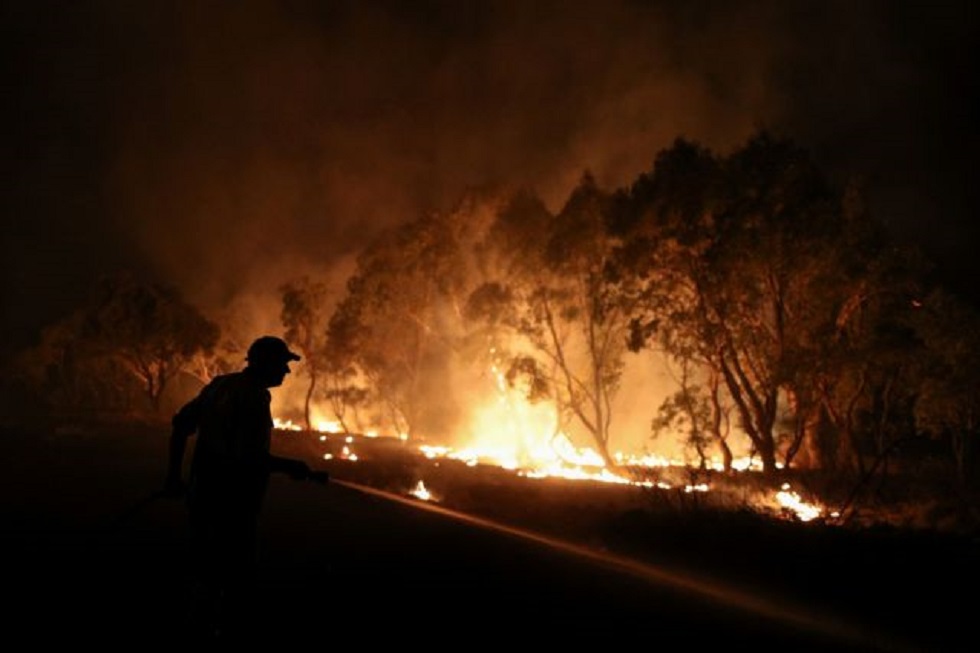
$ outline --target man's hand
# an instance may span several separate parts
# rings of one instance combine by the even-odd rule
[[[285,474],[294,480],[311,480],[323,484],[329,481],[329,475],[324,471],[313,471],[306,462],[296,459],[277,457],[273,457],[273,468],[277,471]]]
[[[309,480],[313,481],[320,484],[325,484],[329,482],[329,476],[328,472],[321,470],[316,471],[311,471],[308,476]]]

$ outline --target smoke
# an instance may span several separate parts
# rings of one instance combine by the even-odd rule
[[[132,3],[106,0],[69,6],[39,2],[4,8],[4,42],[10,51],[10,120],[14,128],[5,168],[13,182],[3,204],[7,217],[21,228],[4,239],[4,293],[7,338],[22,339],[74,302],[94,274],[121,265],[175,285],[209,313],[271,301],[261,329],[276,328],[275,290],[289,278],[310,272],[340,287],[350,259],[382,228],[452,204],[469,187],[531,185],[556,210],[586,168],[607,188],[630,183],[679,135],[727,151],[760,127],[775,129],[810,147],[835,175],[866,174],[890,223],[912,235],[949,236],[976,205],[976,197],[941,192],[947,186],[969,188],[965,153],[976,143],[969,96],[960,94],[972,76],[964,63],[975,29],[967,2],[915,8],[884,2],[664,2],[633,0],[594,2],[346,2],[282,1]],[[944,251],[955,253],[971,238],[952,238]]]
[[[705,78],[703,65],[721,65],[674,33],[677,19],[652,4],[506,3],[428,3],[413,11],[396,3],[340,4],[324,10],[313,4],[247,3],[247,9],[228,12],[211,4],[178,6],[156,30],[165,53],[125,97],[109,184],[119,228],[158,271],[207,305],[222,305],[242,293],[265,292],[306,267],[322,267],[361,248],[381,228],[451,204],[469,187],[520,183],[534,187],[553,205],[559,204],[585,168],[607,185],[625,184],[649,166],[655,153],[681,133],[727,147],[744,138],[762,115],[772,114],[764,80],[772,53],[756,52],[745,34],[710,36],[719,27],[713,20],[704,38],[725,55],[731,76],[720,68]]]

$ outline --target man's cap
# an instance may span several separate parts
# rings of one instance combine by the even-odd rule
[[[297,361],[302,360],[300,356],[289,349],[285,341],[280,338],[272,336],[264,336],[255,340],[248,349],[247,353],[246,360],[250,362],[280,362]]]

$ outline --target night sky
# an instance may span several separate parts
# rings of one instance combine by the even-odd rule
[[[650,167],[657,152],[682,135],[724,153],[762,126],[804,145],[835,180],[859,174],[867,184],[873,210],[898,238],[919,243],[953,275],[980,274],[977,174],[977,10],[972,2],[819,1],[725,2],[583,1],[223,2],[1,0],[3,111],[3,354],[33,343],[39,328],[76,308],[97,274],[123,268],[175,285],[206,311],[264,292],[299,272],[342,278],[359,248],[383,226],[451,205],[469,187],[531,185],[556,209],[586,168],[607,188],[625,185]]]

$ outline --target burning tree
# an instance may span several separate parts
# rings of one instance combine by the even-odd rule
[[[710,448],[712,444],[718,447],[722,456],[722,467],[727,473],[733,470],[734,453],[727,440],[731,434],[731,405],[724,400],[719,376],[709,367],[703,370],[694,351],[675,352],[673,357],[677,360],[679,371],[675,378],[678,389],[664,400],[652,422],[653,436],[674,432],[687,433],[688,443],[696,450],[701,471],[708,469],[710,457]],[[705,379],[700,378],[702,370],[705,375]]]
[[[403,225],[385,234],[359,256],[357,273],[348,280],[346,296],[340,301],[331,317],[329,329],[335,346],[346,347],[351,353],[350,361],[368,381],[387,410],[388,421],[401,433],[409,434],[427,419],[425,398],[441,395],[431,384],[441,378],[448,357],[452,356],[453,341],[447,334],[446,298],[458,292],[465,266],[448,222],[435,216],[429,216]]]
[[[839,199],[801,148],[761,133],[727,157],[718,157],[696,144],[680,140],[657,157],[654,169],[621,195],[617,206],[616,229],[623,234],[622,267],[633,272],[631,289],[642,306],[633,321],[633,346],[657,345],[682,363],[700,365],[706,384],[688,389],[714,410],[713,425],[728,403],[767,472],[774,472],[781,444],[791,458],[818,403],[816,396],[800,392],[808,353],[828,336],[826,329],[847,298],[847,279],[835,278],[842,271],[834,266],[845,225]]]
[[[524,390],[527,397],[554,407],[553,437],[571,427],[587,433],[608,468],[619,466],[609,447],[614,404],[628,349],[654,348],[667,356],[679,386],[655,415],[654,426],[662,430],[686,430],[704,468],[715,446],[730,469],[735,438],[744,436],[769,475],[788,465],[865,471],[868,456],[886,457],[898,439],[915,431],[914,416],[947,434],[968,398],[947,411],[938,400],[938,376],[927,389],[923,370],[948,364],[923,349],[927,340],[939,347],[945,336],[914,320],[921,292],[921,268],[890,243],[864,210],[857,190],[840,193],[825,180],[803,149],[760,133],[724,157],[682,140],[658,155],[654,168],[626,189],[608,194],[587,174],[555,215],[530,191],[517,192],[487,217],[465,211],[421,218],[394,228],[361,254],[347,293],[332,314],[326,336],[333,383],[328,394],[338,415],[364,401],[369,388],[398,432],[434,434],[432,410],[455,400],[445,389],[450,364],[473,355],[488,357],[502,401],[515,415],[525,408],[499,387],[502,380]],[[957,433],[973,433],[967,410]]]
[[[333,413],[345,434],[352,431],[347,417],[348,411],[353,413],[355,423],[359,423],[358,410],[361,406],[367,404],[370,398],[369,390],[359,383],[360,377],[357,361],[359,359],[361,330],[358,320],[358,316],[349,305],[337,310],[332,314],[328,322],[323,350],[323,367],[326,383],[325,396],[330,404]]]
[[[311,405],[321,371],[326,365],[325,356],[327,288],[325,284],[311,281],[307,276],[285,284],[281,287],[282,301],[281,320],[286,329],[285,338],[302,352],[304,365],[309,381],[304,402],[304,417],[307,430],[312,430],[311,415]]]
[[[467,313],[471,319],[493,327],[499,343],[516,337],[522,344],[500,345],[501,351],[508,351],[508,380],[522,379],[531,399],[549,398],[556,405],[558,430],[573,422],[585,429],[608,467],[618,466],[609,449],[613,401],[622,371],[630,313],[615,290],[615,275],[610,271],[612,245],[605,228],[610,198],[598,189],[592,176],[586,173],[560,212],[553,217],[531,194],[518,193],[492,226],[482,250],[495,261],[499,280],[483,282],[470,296]]]

